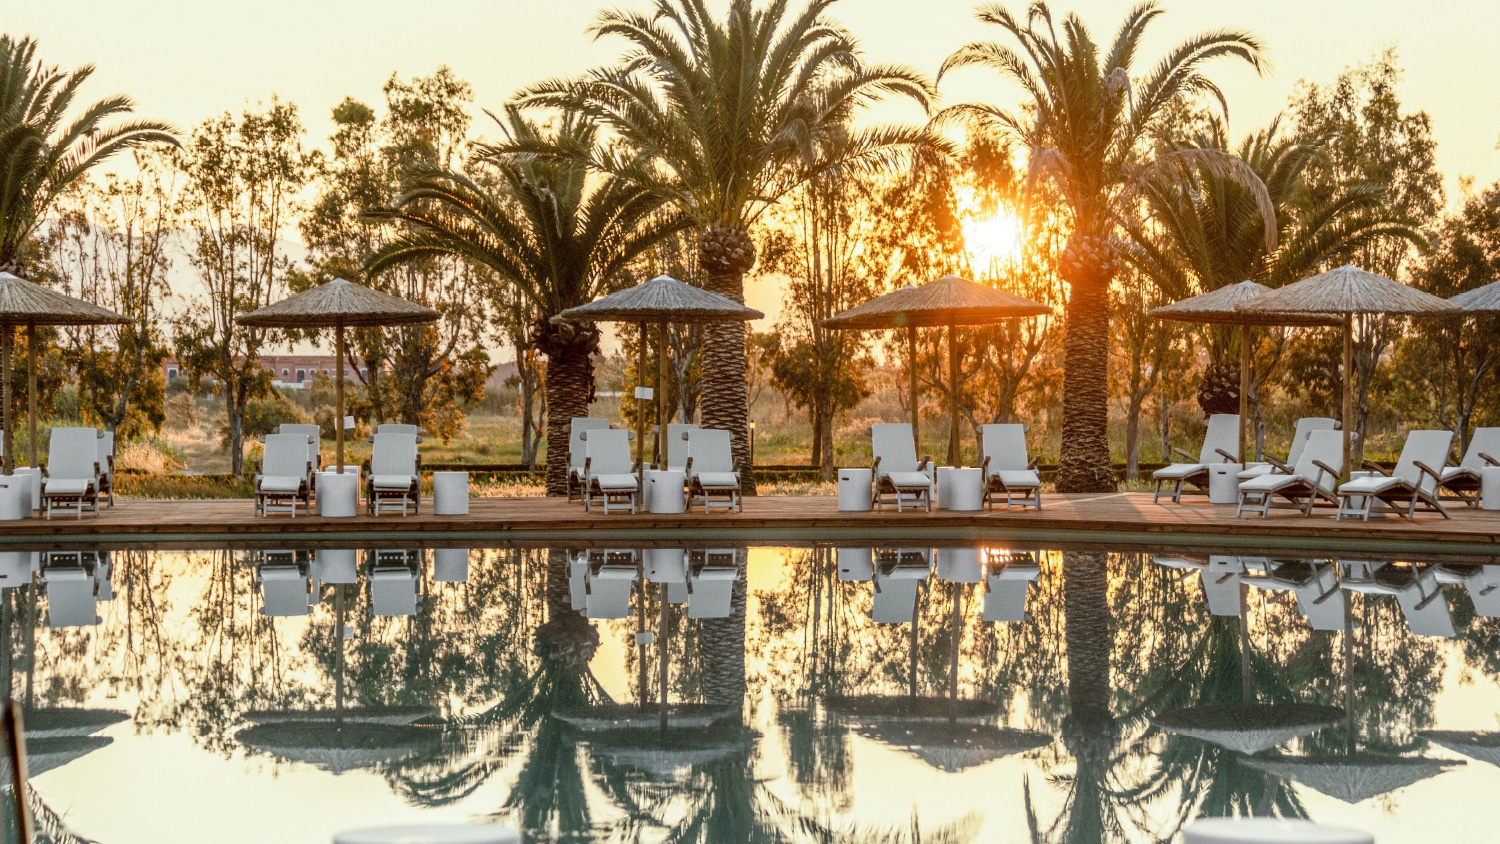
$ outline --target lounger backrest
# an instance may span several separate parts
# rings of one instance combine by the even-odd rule
[[[322,433],[320,426],[316,424],[295,424],[287,423],[279,426],[276,432],[282,434],[296,434],[303,435],[309,438],[309,460],[316,467]]]
[[[382,432],[374,435],[371,459],[371,475],[416,475],[418,453],[415,435],[410,433],[387,433]]]
[[[693,474],[734,472],[730,432],[726,430],[701,428],[687,432],[687,455],[685,460],[691,460]]]
[[[691,431],[701,428],[697,425],[685,423],[668,423],[665,442],[666,468],[670,470],[683,470],[688,457],[688,449],[687,434]]]
[[[1403,480],[1429,493],[1436,487],[1437,479],[1425,473],[1416,464],[1420,462],[1439,474],[1446,463],[1453,441],[1454,433],[1450,431],[1428,430],[1414,430],[1409,432],[1392,476]]]
[[[609,474],[629,474],[633,469],[630,455],[629,432],[615,429],[595,429],[584,433],[585,454],[589,462],[590,473],[594,475]]]
[[[1487,454],[1495,459],[1500,461],[1500,427],[1483,427],[1475,430],[1472,435],[1468,447],[1463,456],[1460,465],[1466,469],[1479,470],[1489,465],[1482,455]]]
[[[391,423],[380,423],[376,429],[376,434],[409,434],[415,437],[421,436],[420,426],[411,424]]]
[[[101,473],[107,473],[109,469],[109,460],[115,456],[115,432],[103,430],[96,441],[98,452],[98,461]]]
[[[96,479],[98,471],[98,446],[99,432],[94,428],[59,427],[51,429],[47,470],[48,477],[52,479]]]
[[[280,433],[265,436],[261,474],[268,477],[300,478],[306,476],[308,455],[307,434]]]
[[[981,426],[981,443],[982,451],[981,460],[989,459],[989,472],[1028,469],[1029,463],[1025,435],[1027,428],[1025,424],[1011,423],[1009,424],[989,424]]]
[[[906,423],[875,423],[871,428],[873,456],[880,461],[881,472],[912,472],[918,470],[918,461],[911,426]]]
[[[607,429],[611,426],[608,420],[588,417],[573,417],[570,422],[569,451],[569,468],[582,469],[586,455],[583,443],[583,435],[585,431],[592,430]]]
[[[1337,424],[1336,420],[1324,417],[1306,417],[1298,419],[1288,453],[1287,464],[1295,466],[1302,452],[1311,433],[1316,430],[1334,430]]]
[[[1209,418],[1203,446],[1199,459],[1199,463],[1238,462],[1239,446],[1239,414],[1214,414]],[[1229,460],[1219,453],[1220,450],[1236,456],[1236,460]]]
[[[1293,467],[1293,473],[1299,477],[1311,481],[1318,479],[1320,470],[1315,461],[1322,462],[1335,471],[1342,471],[1343,455],[1343,432],[1335,430],[1320,430],[1311,432],[1297,462]],[[1328,487],[1332,484],[1325,476],[1322,480],[1322,486]]]

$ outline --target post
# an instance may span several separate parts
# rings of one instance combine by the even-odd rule
[[[3,391],[0,391],[0,399],[5,404],[0,415],[3,420],[3,448],[0,457],[3,462],[3,469],[6,474],[13,474],[15,470],[13,440],[12,386],[13,326],[6,324],[0,327],[0,370],[3,370]]]
[[[642,405],[643,400],[638,389],[636,397],[636,421],[639,495],[644,496],[645,492],[644,480],[645,458],[646,454],[644,437],[645,431],[645,411]],[[638,384],[644,388],[646,381],[648,333],[647,323],[643,322],[639,324]]]
[[[334,585],[335,594],[336,628],[335,632],[337,649],[336,656],[335,715],[337,723],[342,724],[344,711],[345,671],[345,622],[344,587],[341,583]]]
[[[659,468],[665,468],[670,446],[666,439],[667,435],[667,427],[671,418],[671,410],[666,402],[667,362],[667,323],[663,321],[658,324],[658,362],[655,400],[657,404],[658,430],[657,441],[658,447],[656,461]]]
[[[38,439],[36,402],[37,386],[37,351],[36,324],[27,325],[28,343],[27,378],[28,430],[29,438],[28,445],[29,467],[38,467],[37,446]]]
[[[3,717],[6,747],[11,763],[11,782],[17,838],[18,842],[32,842],[34,838],[27,797],[27,771],[24,735],[24,721],[20,706],[12,699],[6,698]]]
[[[1352,327],[1353,315],[1346,313],[1344,317],[1343,334],[1343,381],[1342,408],[1343,442],[1343,461],[1341,481],[1350,478],[1352,449],[1353,423],[1352,395],[1353,379],[1353,346]]]
[[[918,631],[921,601],[921,591],[926,582],[924,580],[918,587],[916,599],[913,603],[913,607],[909,648],[909,697],[917,698],[918,690]]]
[[[345,361],[346,353],[343,320],[339,319],[335,324],[337,366],[336,393],[337,417],[335,421],[336,459],[338,474],[344,474],[345,406]]]
[[[1239,401],[1238,458],[1242,465],[1249,463],[1247,449],[1247,423],[1249,404],[1250,367],[1251,359],[1249,343],[1249,327],[1247,323],[1241,323],[1239,332],[1240,346],[1240,390]]]
[[[907,325],[908,354],[910,417],[915,450],[919,459],[921,455],[920,448],[918,399],[918,391],[916,331],[915,326]]]
[[[660,688],[660,727],[664,732],[668,726],[668,684],[670,649],[669,645],[671,628],[670,615],[670,604],[668,598],[668,584],[660,583],[658,589],[661,604],[659,621],[660,633],[657,651],[658,655]]]
[[[948,451],[948,465],[954,467],[960,466],[959,426],[958,413],[959,366],[958,349],[956,341],[956,327],[950,323],[948,330],[950,394],[950,439]]]

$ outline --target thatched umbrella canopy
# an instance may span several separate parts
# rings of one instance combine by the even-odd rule
[[[353,724],[364,724],[406,726],[425,719],[437,718],[439,714],[435,708],[424,706],[355,706],[342,708],[337,707],[296,710],[252,710],[243,714],[243,719],[255,725],[292,723],[311,724],[324,724],[342,722]]]
[[[1500,312],[1500,281],[1495,281],[1483,286],[1466,291],[1450,297],[1447,301],[1460,307],[1464,312],[1471,314]]]
[[[891,747],[901,749],[942,771],[954,773],[1010,755],[1028,752],[1052,744],[1055,737],[1043,733],[999,727],[993,724],[968,724],[952,722],[927,722],[906,724],[888,723],[868,725],[858,729],[859,734]]]
[[[822,326],[839,330],[906,329],[910,366],[911,423],[915,439],[918,432],[917,379],[915,367],[916,329],[920,327],[947,327],[950,367],[950,436],[948,459],[950,465],[958,466],[958,404],[957,400],[958,360],[955,347],[955,328],[959,326],[986,325],[1007,319],[1050,315],[1052,310],[1049,306],[950,274],[920,286],[910,285],[866,302],[823,321]]]
[[[1400,789],[1443,772],[1463,762],[1417,757],[1390,756],[1371,754],[1354,754],[1346,756],[1283,756],[1257,757],[1247,760],[1247,764],[1284,779],[1290,779],[1352,805],[1374,797]]]
[[[1271,288],[1249,280],[1245,280],[1151,310],[1150,315],[1166,320],[1204,324],[1237,326],[1239,330],[1240,351],[1239,436],[1239,455],[1242,462],[1246,460],[1248,400],[1250,369],[1249,327],[1253,325],[1310,326],[1331,326],[1339,324],[1336,318],[1315,315],[1283,313],[1263,314],[1240,310],[1240,305],[1272,292]]]
[[[335,329],[337,370],[336,379],[337,417],[335,427],[337,473],[343,474],[344,428],[345,341],[344,332],[345,327],[378,327],[423,324],[437,321],[442,316],[438,311],[343,279],[335,280],[239,317],[240,324],[259,327],[307,329],[331,327]]]
[[[658,432],[664,437],[671,413],[662,397],[645,393],[647,326],[654,323],[658,329],[658,390],[666,382],[666,328],[669,323],[686,324],[702,324],[750,321],[763,318],[766,314],[706,290],[695,287],[664,274],[633,287],[561,312],[554,320],[637,323],[641,332],[639,355],[637,400],[654,398],[657,404]],[[637,413],[637,448],[642,475],[645,467],[644,415]],[[665,442],[658,444],[658,460],[665,460]]]
[[[1248,755],[1272,749],[1288,741],[1342,723],[1346,711],[1337,707],[1309,704],[1222,704],[1190,707],[1163,712],[1151,719],[1153,724],[1170,732],[1206,741]]]
[[[40,325],[101,325],[130,323],[129,319],[107,309],[20,278],[8,272],[0,272],[0,368],[3,372],[3,433],[3,450],[0,455],[5,473],[14,472],[11,364],[13,352],[13,329],[25,326],[28,332],[28,363],[27,370],[28,392],[29,461],[31,466],[37,466],[36,393],[36,327]]]
[[[1424,738],[1445,748],[1500,767],[1500,733],[1493,732],[1433,730],[1426,730],[1418,733]]]
[[[25,770],[28,780],[48,771],[58,768],[113,743],[113,738],[104,736],[63,736],[49,738],[27,739]],[[6,789],[11,788],[12,774],[9,757],[0,757],[0,781]]]
[[[109,726],[129,719],[128,714],[116,710],[63,707],[53,708],[32,708],[24,711],[25,735],[29,741],[36,739],[87,736],[92,735]]]
[[[1460,307],[1440,298],[1352,265],[1344,266],[1304,279],[1238,305],[1237,310],[1260,315],[1283,314],[1290,318],[1316,315],[1341,317],[1343,324],[1343,372],[1342,421],[1344,436],[1343,475],[1347,478],[1350,471],[1353,420],[1352,397],[1353,345],[1353,317],[1358,314],[1380,314],[1422,316],[1439,316],[1461,313]]]
[[[352,770],[371,768],[383,763],[396,761],[435,747],[440,741],[439,731],[420,727],[388,724],[319,721],[315,722],[282,722],[256,725],[240,731],[235,736],[242,744],[289,760],[311,764],[336,774]]]

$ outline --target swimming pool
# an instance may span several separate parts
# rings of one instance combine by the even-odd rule
[[[0,552],[0,676],[28,707],[37,808],[45,828],[101,842],[240,841],[328,842],[337,830],[378,823],[490,820],[527,828],[533,840],[610,841],[890,840],[1033,841],[1164,841],[1197,815],[1282,814],[1369,830],[1383,842],[1486,838],[1484,802],[1499,784],[1500,566],[1441,560],[1124,553],[911,542],[869,547],[296,548]]]

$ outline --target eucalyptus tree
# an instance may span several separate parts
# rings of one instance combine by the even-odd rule
[[[1249,32],[1224,28],[1193,35],[1148,64],[1141,53],[1152,23],[1164,12],[1156,2],[1135,5],[1108,44],[1099,42],[1083,19],[1071,13],[1057,21],[1047,3],[1037,0],[1020,16],[999,5],[984,5],[977,14],[981,21],[1000,27],[1016,45],[980,41],[963,46],[944,61],[939,76],[961,68],[980,67],[996,70],[1022,88],[1020,109],[973,104],[952,106],[939,116],[951,120],[972,120],[1006,133],[1028,148],[1031,179],[1051,181],[1062,198],[1059,210],[1070,221],[1072,231],[1059,263],[1059,273],[1070,289],[1065,314],[1063,421],[1057,485],[1060,491],[1098,491],[1115,489],[1107,433],[1110,287],[1118,268],[1118,223],[1136,213],[1140,182],[1154,175],[1183,172],[1189,166],[1212,169],[1245,184],[1268,220],[1274,217],[1264,188],[1244,164],[1220,150],[1174,149],[1154,154],[1150,144],[1167,129],[1182,98],[1207,97],[1227,111],[1224,95],[1202,69],[1220,57],[1241,60],[1258,72],[1264,68],[1261,41]],[[1264,235],[1270,245],[1275,232],[1268,224]]]
[[[69,72],[44,65],[36,56],[37,43],[32,39],[0,35],[0,175],[0,270],[13,272],[20,268],[26,242],[61,193],[95,167],[120,152],[152,143],[177,144],[173,125],[159,121],[124,118],[133,112],[134,102],[124,94],[111,96],[75,110],[79,89],[94,74],[94,65],[84,65]]]
[[[368,273],[437,256],[452,256],[494,273],[507,288],[529,302],[535,313],[527,341],[546,357],[545,398],[547,417],[547,485],[549,494],[566,494],[567,448],[572,417],[585,415],[593,394],[593,355],[599,348],[599,331],[590,324],[554,319],[560,312],[616,290],[626,278],[625,270],[657,242],[689,225],[685,217],[668,209],[666,199],[631,181],[610,174],[591,179],[586,161],[598,153],[599,125],[583,113],[566,113],[549,130],[510,108],[498,123],[504,138],[500,145],[479,146],[474,163],[494,178],[487,182],[456,170],[418,163],[408,173],[404,191],[381,216],[404,224],[407,230],[373,253],[365,265]],[[507,150],[522,147],[555,149],[567,154],[528,158],[509,154]]]
[[[618,136],[629,153],[594,156],[593,165],[669,200],[699,226],[698,256],[707,289],[743,303],[745,276],[757,259],[749,229],[766,209],[823,168],[855,165],[876,168],[901,160],[924,136],[916,130],[882,127],[853,131],[841,159],[816,159],[817,139],[832,131],[843,131],[850,117],[873,99],[891,94],[927,106],[932,92],[926,80],[906,67],[863,64],[855,39],[826,14],[836,0],[813,0],[800,12],[792,12],[788,0],[731,0],[725,17],[716,19],[706,0],[655,0],[647,10],[612,10],[601,13],[590,31],[597,37],[622,36],[630,46],[617,65],[592,71],[581,78],[547,80],[520,93],[520,104],[577,110]],[[748,491],[754,492],[754,474],[749,459],[745,326],[737,323],[705,328],[701,424],[731,431],[735,460]]]
[[[1270,249],[1264,234],[1266,223],[1254,192],[1238,181],[1213,171],[1151,176],[1141,189],[1149,217],[1127,220],[1123,257],[1149,278],[1168,301],[1200,294],[1248,279],[1275,287],[1309,276],[1338,257],[1390,239],[1422,240],[1419,234],[1388,205],[1383,187],[1362,181],[1347,182],[1325,195],[1311,195],[1307,174],[1325,155],[1326,137],[1283,134],[1279,119],[1245,137],[1232,151],[1224,124],[1216,119],[1186,138],[1164,142],[1164,149],[1214,149],[1235,155],[1260,178],[1271,201],[1277,246]],[[1206,327],[1201,333],[1210,358],[1197,398],[1205,413],[1237,413],[1240,376],[1236,354],[1238,332],[1228,327]]]

